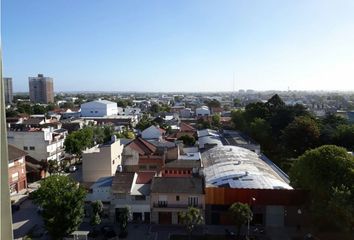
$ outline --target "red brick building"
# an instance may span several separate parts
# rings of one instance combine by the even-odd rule
[[[8,145],[8,152],[9,158],[8,171],[9,179],[10,193],[13,194],[17,193],[23,190],[27,189],[26,168],[25,156],[28,154],[23,150],[19,149],[12,145]]]

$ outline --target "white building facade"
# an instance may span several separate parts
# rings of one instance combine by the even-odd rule
[[[15,131],[9,130],[7,135],[8,143],[13,145],[22,150],[28,152],[28,155],[34,158],[39,161],[42,160],[55,160],[60,161],[64,156],[64,142],[67,135],[67,131],[63,129],[59,129],[55,130],[51,127],[47,127],[49,128],[35,129],[23,131]]]
[[[94,101],[82,104],[81,107],[81,116],[84,117],[103,117],[108,116],[117,115],[118,113],[117,103],[105,100],[99,100],[101,99]]]

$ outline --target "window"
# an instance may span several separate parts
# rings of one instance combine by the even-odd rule
[[[98,111],[95,111],[95,113],[98,113]]]
[[[92,113],[93,113],[93,111],[89,111]]]
[[[35,150],[35,147],[34,146],[30,146],[29,149],[31,150]]]
[[[147,169],[146,165],[140,165],[139,168],[141,170],[146,170]]]
[[[12,181],[18,181],[19,176],[18,172],[14,173],[12,175]]]
[[[180,201],[180,196],[178,194],[176,197],[176,201]]]
[[[135,196],[135,198],[136,201],[141,201],[146,200],[146,197],[143,195],[139,195]]]
[[[198,204],[198,197],[190,196],[192,197],[188,197],[188,205],[191,206],[197,206]]]
[[[26,146],[23,147],[24,150],[28,150],[28,147]]]

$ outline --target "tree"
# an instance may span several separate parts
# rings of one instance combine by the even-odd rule
[[[128,207],[123,207],[119,213],[118,222],[120,230],[120,236],[126,236],[127,234],[127,227],[130,214],[130,211]]]
[[[33,114],[45,114],[46,112],[46,107],[43,106],[38,104],[36,104],[32,106],[32,110]]]
[[[214,115],[213,115],[211,120],[211,124],[213,127],[213,128],[217,129],[221,128],[221,119],[220,115],[216,114]]]
[[[247,123],[245,117],[245,112],[240,110],[236,110],[238,111],[232,111],[231,114],[232,122],[235,129],[242,131],[246,130],[247,126]]]
[[[346,149],[333,145],[325,145],[318,148],[307,151],[301,156],[297,160],[291,169],[290,174],[291,185],[297,188],[306,189],[310,191],[310,208],[314,222],[319,227],[342,229],[349,229],[353,230],[354,222],[354,157],[347,153]]]
[[[152,126],[152,123],[148,115],[144,114],[136,126],[136,128],[140,130],[141,131],[142,131],[151,126]]]
[[[84,214],[84,201],[86,196],[86,192],[84,188],[67,176],[59,175],[53,175],[41,181],[41,186],[33,194],[34,203],[43,209],[42,213],[44,224],[46,229],[53,239],[60,239],[76,230],[82,221]]]
[[[160,105],[157,103],[153,103],[150,108],[150,111],[153,113],[159,113],[161,109],[160,110]]]
[[[319,142],[320,132],[319,127],[316,121],[309,117],[297,117],[294,121],[287,126],[283,132],[282,139],[287,150],[289,157],[296,157],[300,155],[309,149],[316,146]]]
[[[81,157],[82,153],[83,150],[89,147],[92,147],[93,145],[94,134],[93,129],[92,127],[86,127],[84,128],[73,132],[68,135],[64,141],[65,151],[71,154],[74,154],[80,157]]]
[[[95,226],[101,223],[101,217],[103,210],[103,205],[101,201],[99,200],[97,201],[91,202],[92,213],[90,223],[94,228],[95,230]]]
[[[216,108],[221,107],[221,103],[217,100],[215,99],[211,99],[213,100],[206,100],[204,103],[210,108]]]
[[[47,169],[49,174],[51,175],[59,172],[59,165],[57,160],[49,160],[48,163]]]
[[[185,212],[180,212],[179,214],[180,220],[181,218],[182,223],[186,225],[186,228],[189,235],[189,239],[192,239],[192,234],[196,226],[202,224],[203,222],[203,217],[200,210],[197,208],[193,207],[189,207],[187,211]]]
[[[236,202],[231,205],[229,209],[229,212],[233,221],[236,226],[238,231],[237,234],[237,238],[239,239],[242,226],[242,225],[246,224],[252,220],[253,215],[251,210],[248,204],[240,203],[241,202]]]
[[[182,135],[182,136],[178,138],[178,140],[182,140],[184,142],[182,143],[188,146],[194,146],[196,141],[194,137],[192,136],[186,135]]]
[[[269,110],[265,104],[261,102],[255,102],[257,103],[252,103],[248,104],[245,108],[245,120],[250,123],[251,122],[255,120],[253,119],[259,118],[268,119],[269,115]]]
[[[251,123],[249,128],[249,132],[253,139],[263,145],[267,145],[270,141],[271,142],[272,137],[271,134],[271,127],[267,121],[261,118],[257,118],[252,122]]]
[[[285,104],[281,98],[280,98],[278,94],[276,94],[272,96],[265,104],[265,105],[269,110],[269,112],[273,112],[277,109],[282,108],[286,105]]]
[[[33,112],[30,104],[24,103],[18,103],[17,105],[17,109],[19,113],[25,113],[30,115],[34,113]]]
[[[236,97],[233,101],[233,106],[236,107],[241,107],[241,100],[237,98]]]
[[[333,137],[333,142],[340,146],[344,147],[351,151],[354,151],[354,125],[339,125],[335,130]]]
[[[17,117],[18,116],[18,112],[12,109],[6,109],[6,117]]]

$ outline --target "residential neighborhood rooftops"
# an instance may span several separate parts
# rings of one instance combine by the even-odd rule
[[[203,194],[203,185],[202,180],[201,178],[187,177],[154,177],[151,184],[151,193],[182,193],[199,194]]]
[[[156,152],[157,148],[151,143],[141,138],[136,138],[131,142],[126,145],[137,151],[140,155],[150,155]]]

